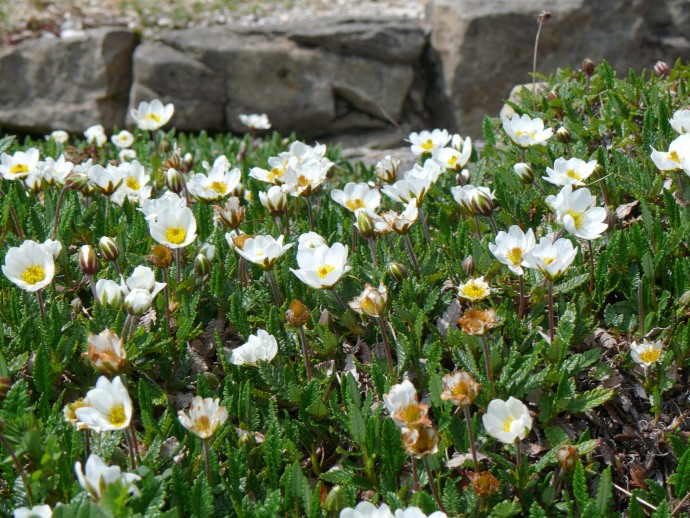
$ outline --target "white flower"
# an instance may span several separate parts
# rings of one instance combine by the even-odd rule
[[[578,252],[578,248],[573,246],[569,239],[561,238],[553,242],[553,239],[549,237],[542,237],[538,245],[525,255],[523,259],[523,264],[530,268],[539,269],[547,279],[553,282],[564,273],[567,268],[572,264]]]
[[[38,505],[31,508],[23,507],[18,508],[14,510],[13,514],[14,518],[52,518],[52,508],[48,505],[44,504],[42,505]]]
[[[271,128],[271,124],[266,113],[261,114],[239,114],[239,118],[242,124],[253,130],[267,130]]]
[[[381,504],[378,508],[369,502],[363,501],[358,503],[354,509],[349,507],[342,510],[339,516],[341,518],[394,518],[394,516],[386,504]]]
[[[470,184],[462,186],[458,186],[451,188],[451,192],[456,202],[466,211],[471,214],[486,216],[492,213],[494,209],[494,202],[495,198],[494,193],[487,188],[481,186],[477,187]]]
[[[87,140],[87,143],[91,144],[94,143],[99,147],[103,146],[107,141],[107,137],[103,126],[99,124],[88,127],[84,132],[84,135]]]
[[[154,199],[147,199],[139,209],[145,216],[145,219],[149,221],[157,219],[160,212],[167,209],[181,209],[187,207],[186,199],[173,192],[167,191],[160,198]]]
[[[298,239],[298,251],[306,249],[313,249],[318,247],[322,245],[327,245],[326,240],[321,236],[315,232],[310,231],[300,235]]]
[[[46,160],[38,163],[37,169],[40,169],[40,175],[47,184],[52,185],[64,185],[67,175],[74,169],[74,163],[67,161],[62,153],[56,161],[51,157],[47,157]]]
[[[104,279],[99,279],[96,283],[96,287],[97,297],[101,304],[106,305],[118,305],[122,300],[123,293],[120,284],[112,280]]]
[[[418,207],[422,202],[424,197],[431,187],[435,180],[432,175],[420,177],[419,175],[407,175],[404,179],[396,181],[395,183],[384,186],[381,192],[385,194],[394,201],[402,203],[409,203],[409,200],[416,199]],[[433,163],[430,160],[426,163]]]
[[[381,219],[386,222],[390,229],[398,234],[406,234],[414,223],[417,221],[419,213],[416,198],[412,198],[407,204],[403,212],[399,214],[393,211],[386,211],[381,214]]]
[[[133,162],[120,164],[118,168],[123,174],[123,181],[118,189],[111,197],[112,201],[121,207],[125,197],[134,203],[142,204],[149,198],[153,187],[147,184],[151,181],[151,176],[147,174],[143,165],[135,160]]]
[[[290,195],[295,197],[302,196],[306,196],[310,194],[325,181],[328,171],[333,163],[326,159],[311,159],[305,162],[300,163],[292,158],[289,162],[282,179],[287,188]]]
[[[485,281],[483,275],[482,277],[470,279],[465,283],[458,285],[458,296],[463,299],[473,302],[481,301],[486,298],[491,294],[491,290],[489,284]]]
[[[652,148],[651,158],[658,169],[662,171],[677,170],[683,169],[686,173],[690,175],[690,133],[684,133],[670,143],[668,152],[664,152],[658,151]]]
[[[399,159],[394,158],[389,155],[387,155],[375,165],[374,173],[378,178],[387,183],[391,183],[396,181],[399,167],[401,163]]]
[[[363,501],[358,503],[354,509],[349,507],[341,510],[339,518],[395,518],[389,507],[385,504],[381,504],[378,508],[369,502]]]
[[[566,230],[578,238],[589,240],[597,239],[608,228],[608,224],[604,222],[607,216],[604,207],[595,207],[596,199],[587,188],[573,190],[571,185],[565,185],[557,196],[548,196],[545,201],[556,213],[558,223],[564,226]]]
[[[109,485],[115,483],[119,483],[128,490],[129,493],[137,496],[141,493],[133,482],[140,480],[140,476],[132,473],[122,472],[120,466],[107,466],[103,460],[96,454],[91,454],[86,462],[85,471],[82,471],[82,464],[78,460],[75,464],[75,470],[80,486],[89,493],[94,500],[99,500]]]
[[[542,177],[546,181],[559,186],[574,185],[579,186],[584,185],[584,181],[593,173],[597,165],[597,160],[586,162],[578,158],[571,158],[567,160],[563,158],[558,158],[554,163],[554,168],[546,168],[547,176]]]
[[[131,147],[134,142],[134,137],[132,133],[126,130],[122,130],[117,134],[111,136],[111,142],[117,147],[122,149]]]
[[[214,260],[216,252],[216,246],[209,242],[204,242],[199,248],[198,254],[202,254],[210,263]]]
[[[383,283],[377,288],[367,283],[362,293],[349,302],[349,306],[356,312],[363,315],[378,318],[385,312],[388,296],[387,288]]]
[[[506,401],[495,399],[490,402],[486,413],[482,418],[484,426],[488,434],[505,444],[512,444],[522,440],[530,433],[532,426],[532,418],[529,413],[528,408],[522,402],[517,399],[511,397]]]
[[[55,265],[52,253],[42,244],[27,239],[18,247],[11,247],[5,257],[5,264],[2,268],[4,275],[17,286],[29,292],[35,292],[47,286],[52,281],[55,271]]]
[[[447,170],[460,171],[468,162],[472,152],[472,146],[470,137],[467,137],[463,143],[459,135],[453,135],[452,147],[448,148],[439,148],[433,149],[431,154],[434,161]]]
[[[525,255],[529,253],[536,245],[536,240],[532,229],[528,229],[526,233],[516,225],[512,225],[509,229],[508,233],[501,231],[496,235],[495,242],[488,245],[491,252],[500,263],[507,265],[512,272],[519,276],[524,274],[522,266],[528,266],[524,261]]]
[[[249,261],[257,265],[262,269],[267,270],[271,268],[278,258],[282,256],[286,251],[294,245],[294,243],[283,245],[284,236],[282,234],[277,240],[271,236],[260,235],[253,238],[248,238],[244,243],[241,249],[236,247],[236,252]]]
[[[519,147],[524,148],[544,144],[553,135],[553,128],[544,129],[544,123],[542,119],[538,118],[532,119],[526,114],[521,116],[516,113],[509,119],[505,117],[502,122],[503,127],[506,133]]]
[[[60,241],[51,239],[47,239],[43,244],[44,249],[48,251],[52,255],[54,259],[57,259],[62,250],[62,245]]]
[[[85,354],[89,359],[93,367],[98,371],[109,374],[114,374],[120,372],[125,365],[126,357],[126,353],[123,342],[115,332],[109,329],[106,329],[97,335],[89,333],[87,337],[87,352]]]
[[[190,194],[201,201],[217,201],[233,193],[237,188],[241,179],[241,172],[237,167],[230,171],[226,171],[221,167],[214,167],[208,171],[208,175],[201,173],[196,174],[192,176],[187,183],[187,187]]]
[[[416,507],[409,507],[404,510],[402,509],[397,509],[395,513],[395,518],[447,518],[447,514],[441,511],[437,511],[427,516],[420,508]]]
[[[150,233],[154,240],[173,249],[184,248],[193,242],[196,237],[197,224],[193,213],[191,209],[186,207],[182,208],[167,208],[158,213],[155,221],[149,221]]]
[[[39,161],[39,150],[36,148],[31,148],[25,151],[17,151],[12,155],[3,152],[0,158],[0,175],[7,180],[12,180],[21,179],[27,176],[37,168]]]
[[[228,419],[228,413],[226,407],[220,405],[218,398],[202,398],[196,395],[192,400],[188,414],[181,410],[178,413],[178,418],[183,426],[203,440],[208,439],[214,435],[219,427]]]
[[[132,149],[121,149],[119,152],[118,156],[121,162],[125,162],[133,160],[137,158],[136,150]]]
[[[66,143],[69,139],[69,135],[66,131],[62,130],[56,130],[45,136],[45,140],[52,140],[57,143],[62,144]]]
[[[164,106],[159,99],[154,99],[150,104],[144,101],[140,102],[138,109],[131,109],[131,115],[139,129],[152,131],[160,128],[166,124],[172,118],[174,111],[174,106],[170,103]]]
[[[124,177],[124,171],[121,169],[110,164],[108,164],[105,168],[99,164],[92,165],[87,169],[87,174],[89,179],[89,183],[103,194],[109,196],[115,192],[119,188],[123,181]]]
[[[89,391],[86,396],[91,406],[78,408],[75,411],[77,419],[98,432],[125,429],[129,426],[133,411],[131,399],[119,376],[111,382],[104,375],[97,380],[95,388]]]
[[[335,243],[330,247],[326,244],[317,247],[312,249],[306,248],[297,251],[297,256],[298,270],[290,269],[300,280],[312,288],[317,289],[330,289],[339,281],[344,274],[350,271],[351,266],[347,264],[348,247],[339,243]]]
[[[424,424],[430,424],[427,416],[429,405],[419,403],[417,392],[413,384],[408,380],[404,380],[401,384],[397,384],[392,386],[387,394],[383,395],[384,403],[390,415],[399,426],[407,428],[413,428],[418,427]]]
[[[669,121],[672,127],[677,133],[682,134],[690,132],[690,109],[682,109],[675,112],[672,117]]]
[[[281,214],[286,208],[288,199],[284,187],[277,185],[273,185],[266,193],[263,192],[259,192],[259,198],[261,203],[269,212],[273,216]]]
[[[125,297],[124,306],[130,314],[140,315],[148,311],[152,304],[154,296],[146,289],[137,288],[128,292]]]
[[[661,358],[663,350],[663,345],[661,341],[652,342],[645,340],[640,344],[634,342],[630,345],[631,357],[634,362],[646,368],[659,361]]]
[[[425,130],[418,133],[414,132],[409,135],[407,140],[411,145],[411,152],[415,155],[421,155],[425,153],[432,153],[433,149],[442,148],[451,140],[451,136],[446,129],[435,129],[430,132]]]
[[[256,366],[259,361],[263,361],[270,362],[276,355],[278,351],[277,339],[264,330],[260,329],[256,334],[249,336],[246,343],[232,351],[229,361],[236,365],[247,365]]]
[[[331,198],[337,203],[354,213],[356,210],[365,208],[372,210],[376,210],[380,204],[381,196],[378,190],[370,188],[366,182],[357,183],[351,182],[346,184],[343,190],[337,189],[331,190]]]

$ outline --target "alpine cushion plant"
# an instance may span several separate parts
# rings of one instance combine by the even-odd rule
[[[683,407],[688,392],[690,236],[687,122],[688,68],[678,65],[668,75],[616,77],[608,64],[582,70],[562,70],[549,80],[548,97],[525,95],[512,120],[485,119],[482,149],[446,130],[417,128],[404,161],[388,156],[375,165],[344,161],[335,147],[271,135],[259,119],[251,137],[134,130],[133,135],[93,127],[84,139],[76,132],[67,141],[2,138],[0,193],[0,324],[0,420],[1,516],[31,512],[56,516],[355,516],[379,513],[388,516],[630,516],[687,514],[690,456]],[[122,163],[119,146],[131,142],[137,160]],[[149,121],[164,124],[166,110],[149,110]]]

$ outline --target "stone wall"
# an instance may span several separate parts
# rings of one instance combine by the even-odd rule
[[[424,128],[443,127],[477,137],[484,114],[495,116],[513,84],[529,82],[537,12],[548,8],[553,15],[542,32],[538,72],[550,73],[558,67],[579,66],[586,56],[596,61],[605,57],[619,70],[650,68],[657,60],[690,59],[690,42],[684,37],[690,27],[690,0],[491,0],[429,0],[425,21],[396,18],[360,19],[356,16],[313,20],[291,26],[251,28],[230,26],[165,31],[154,41],[138,42],[133,33],[119,28],[98,28],[73,39],[38,39],[0,50],[0,126],[13,131],[44,132],[59,128],[76,133],[100,121],[107,129],[131,124],[127,109],[155,97],[175,104],[174,126],[184,130],[242,131],[237,114],[266,111],[277,130],[307,138],[392,131],[400,135]]]

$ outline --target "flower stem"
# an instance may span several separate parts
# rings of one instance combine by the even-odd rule
[[[57,204],[55,214],[55,219],[53,231],[53,239],[55,239],[57,235],[60,213],[61,208],[65,195],[68,190],[66,186],[62,188]]]
[[[280,234],[284,234],[283,226],[279,215],[276,215],[274,218]]]
[[[592,241],[588,240],[589,251],[590,273],[589,293],[592,293],[594,286],[594,271],[595,267],[594,260],[594,255]]]
[[[638,309],[638,317],[639,331],[643,336],[644,332],[644,317],[643,294],[643,286],[642,277],[640,277],[638,283],[637,287]]]
[[[539,20],[539,24],[535,39],[534,49],[533,54],[533,67],[532,74],[533,78],[532,85],[533,105],[533,109],[537,110],[536,109],[536,75],[537,65],[538,47],[540,35],[543,24],[542,18],[540,16]]]
[[[210,453],[209,449],[208,440],[202,440],[203,449],[205,465],[206,475],[210,486],[212,482],[212,475],[210,461]]]
[[[308,210],[310,226],[310,230],[314,231],[314,221],[313,210],[311,202],[311,198],[309,198],[306,202]]]
[[[403,234],[403,238],[412,262],[416,272],[419,277],[421,277],[421,271],[411,242],[408,234]]]
[[[355,226],[353,224],[352,229],[352,252],[353,254],[356,252],[357,238],[357,231]]]
[[[516,465],[517,469],[516,484],[517,488],[521,487],[521,479],[522,457],[522,450],[521,441],[517,440],[519,441],[515,443],[516,451]]]
[[[413,454],[411,457],[412,464],[413,486],[413,491],[419,491],[420,486],[419,485],[417,463],[416,459]]]
[[[175,258],[177,270],[177,282],[180,283],[181,281],[181,250],[180,248],[176,248],[174,252],[175,252]]]
[[[90,430],[87,428],[82,431],[84,431],[85,449],[86,457],[88,458],[89,457],[91,453],[90,440]]]
[[[18,216],[14,208],[10,202],[9,209],[11,214],[14,222],[17,234],[21,241],[24,241],[24,236],[20,225]],[[6,198],[6,193],[0,189],[0,195]]]
[[[369,237],[367,240],[369,244],[370,249],[373,262],[374,266],[378,269],[378,263],[376,255],[376,245],[373,237]]]
[[[487,341],[485,335],[479,335],[480,340],[482,344],[483,349],[483,353],[485,361],[485,366],[489,383],[491,396],[493,396],[494,392],[493,382],[493,378],[491,370],[490,357],[490,353]]]
[[[98,296],[95,283],[92,275],[87,274],[86,277],[89,283],[92,293],[94,300],[98,300]]]
[[[302,351],[304,358],[307,378],[307,382],[311,380],[313,375],[312,373],[311,360],[310,362],[309,352],[307,347],[305,331],[303,325],[299,329],[299,334],[301,345]]]
[[[475,215],[473,216],[476,229],[478,238],[479,239],[481,240],[483,238],[482,233],[480,228],[479,219],[477,215]]]
[[[519,301],[518,320],[522,320],[524,312],[524,275],[519,275],[519,291],[520,289],[519,297]]]
[[[479,467],[475,444],[474,433],[472,427],[470,412],[468,406],[463,406],[463,410],[467,426],[468,432],[471,451],[473,459],[475,473],[479,473]]]
[[[345,311],[347,309],[347,305],[345,303],[342,298],[334,288],[331,288],[330,291],[333,295],[341,311]]]
[[[165,302],[165,310],[167,329],[169,335],[172,335],[171,324],[170,300],[169,285],[168,278],[167,267],[166,268],[162,268],[163,280],[165,284],[164,290]]]
[[[7,440],[4,434],[0,433],[0,444],[7,450],[13,461],[18,472],[22,479],[26,489],[29,502],[32,508],[34,505],[34,499],[32,490],[30,485],[26,473],[15,452]]]
[[[429,230],[425,215],[421,209],[422,208],[418,208],[418,216],[423,228],[426,241],[428,246],[431,247],[431,242]]]
[[[555,327],[554,319],[553,300],[553,282],[549,280],[548,289],[548,301],[549,323],[549,333],[550,343],[553,343],[554,339]]]
[[[36,292],[40,310],[44,323],[47,323],[47,319],[45,311],[44,303],[42,293],[42,289]]]
[[[273,292],[275,302],[278,306],[282,306],[284,299],[282,294],[276,282],[275,277],[273,271],[270,269],[265,271],[267,275]]]
[[[129,431],[131,436],[133,448],[137,459],[139,459],[140,455],[136,436],[136,431],[133,419],[130,419]]]
[[[289,210],[287,205],[286,203],[285,210],[284,208],[286,222],[285,229],[285,233],[286,237],[289,236],[290,232],[289,212]]]
[[[498,234],[498,228],[494,217],[492,212],[490,215],[489,213],[489,219],[493,230],[495,234]]]
[[[124,432],[125,436],[128,446],[130,457],[132,469],[136,469],[137,465],[136,462],[136,458],[134,450],[133,440],[130,433],[130,429],[125,429]]]
[[[424,457],[424,463],[427,473],[432,492],[440,510],[445,513],[448,514],[448,513],[444,506],[440,497],[438,489],[436,485],[436,481],[432,471],[427,457]]]
[[[387,331],[386,326],[386,322],[385,317],[381,316],[377,318],[379,326],[381,330],[384,347],[387,360],[388,364],[391,374],[395,374],[395,366],[393,360]]]

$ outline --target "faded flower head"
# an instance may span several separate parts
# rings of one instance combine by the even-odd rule
[[[393,385],[390,389],[388,393],[383,396],[385,405],[390,415],[398,426],[405,428],[413,428],[431,424],[427,416],[429,405],[419,403],[417,393],[413,384],[408,380],[404,380],[401,384]]]
[[[441,399],[452,402],[454,405],[463,407],[471,405],[477,397],[480,386],[469,372],[462,371],[444,375],[443,380],[444,391],[441,394]]]
[[[356,312],[363,315],[377,318],[382,316],[386,309],[388,294],[387,288],[384,284],[380,284],[378,289],[367,283],[362,293],[353,300],[349,302],[349,306]]]
[[[496,315],[496,312],[492,308],[484,310],[473,308],[469,308],[464,311],[462,317],[458,320],[458,324],[464,333],[471,335],[475,335],[480,336],[485,334],[490,329],[499,325]]]
[[[228,413],[226,407],[220,405],[220,400],[217,398],[202,398],[196,395],[192,400],[188,414],[181,410],[178,413],[178,418],[183,426],[203,440],[211,438],[222,424],[228,419]]]
[[[82,355],[88,357],[91,364],[96,370],[108,374],[115,374],[122,371],[126,360],[126,353],[123,342],[115,332],[109,329],[106,329],[97,335],[90,333],[87,338],[87,352]]]
[[[425,424],[417,428],[403,428],[401,431],[401,437],[406,451],[417,458],[422,458],[426,456],[436,454],[438,451],[439,437],[436,431],[432,426]]]

